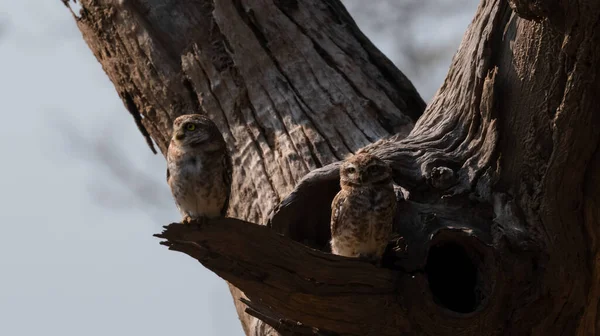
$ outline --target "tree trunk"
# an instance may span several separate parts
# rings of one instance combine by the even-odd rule
[[[219,126],[233,155],[235,170],[230,216],[237,219],[220,219],[201,226],[172,224],[160,235],[171,249],[188,253],[229,282],[246,335],[294,334],[387,335],[596,335],[599,328],[600,258],[598,247],[600,216],[600,114],[596,112],[600,102],[600,3],[594,1],[483,0],[465,35],[444,83],[422,117],[423,102],[411,84],[361,33],[338,0],[199,0],[195,2],[131,0],[111,1],[83,0],[78,26],[151,146],[153,140],[165,154],[172,120],[183,113],[206,112]],[[394,231],[403,238],[391,242],[381,267],[328,253],[330,202],[339,189],[337,161],[360,149],[374,153],[393,165],[395,182],[405,190],[400,191]],[[248,223],[268,224],[269,228]]]

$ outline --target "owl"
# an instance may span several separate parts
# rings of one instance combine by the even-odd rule
[[[381,259],[392,233],[393,219],[396,208],[396,197],[394,192],[391,167],[380,159],[370,154],[360,153],[345,159],[340,168],[340,182],[341,190],[335,197],[332,203],[331,228],[331,245],[332,253],[343,256],[364,258],[377,263]]]
[[[193,219],[221,217],[226,215],[231,190],[232,172],[232,163],[223,137],[214,123],[207,117],[197,114],[188,114],[177,117],[173,124],[172,138],[168,148],[167,159],[167,180],[177,206],[183,217],[183,222],[188,223]]]

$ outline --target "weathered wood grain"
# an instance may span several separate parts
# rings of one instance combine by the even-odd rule
[[[170,225],[162,235],[170,247],[189,254],[247,294],[236,304],[247,335],[319,333],[349,335],[596,335],[600,329],[598,306],[600,291],[600,157],[599,153],[600,133],[600,3],[596,1],[483,0],[453,60],[446,79],[421,117],[424,104],[408,80],[362,35],[339,1],[207,0],[184,2],[163,0],[111,1],[85,0],[78,24],[86,41],[106,71],[145,136],[150,136],[164,154],[172,120],[182,113],[202,111],[216,121],[234,155],[235,172],[231,216],[245,221],[223,219],[200,226]],[[381,267],[328,255],[330,202],[338,189],[338,160],[357,150],[370,151],[392,164],[399,191],[395,230],[398,236],[391,242]],[[248,307],[254,316],[269,321],[298,322],[298,328],[267,326],[244,312]],[[232,287],[236,299],[243,294]]]

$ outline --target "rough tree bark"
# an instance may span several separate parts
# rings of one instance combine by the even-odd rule
[[[201,226],[172,224],[159,236],[172,249],[185,252],[244,292],[231,288],[247,335],[290,334],[391,335],[595,335],[599,333],[600,257],[598,247],[600,216],[600,114],[596,111],[600,105],[600,3],[596,1],[483,0],[466,33],[443,85],[420,119],[424,104],[408,80],[363,36],[338,0],[200,0],[194,1],[146,0],[114,1],[84,0],[78,26],[151,146],[153,140],[164,154],[169,137],[171,121],[180,114],[200,111],[209,115],[222,131],[234,156],[235,180],[230,216]],[[379,155],[394,167],[395,181],[405,189],[399,193],[395,229],[400,238],[391,242],[382,267],[327,254],[329,205],[338,188],[337,161],[361,148]]]

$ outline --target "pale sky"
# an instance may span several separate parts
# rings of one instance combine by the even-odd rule
[[[0,152],[4,154],[0,168],[0,219],[2,234],[0,246],[0,336],[86,336],[243,335],[242,330],[225,282],[188,256],[166,250],[152,234],[159,232],[162,225],[180,220],[164,179],[166,166],[163,157],[151,153],[101,67],[85,44],[69,12],[59,0],[0,0],[0,113]],[[137,184],[124,186],[114,182],[114,175],[102,159],[102,153],[117,153],[121,159],[112,169],[139,176]],[[417,85],[427,99],[441,83],[451,57],[450,53],[445,64],[436,73],[433,86]],[[458,42],[470,18],[470,14],[459,20],[457,32],[451,37]],[[379,36],[373,40],[386,52],[391,52],[390,37]],[[145,200],[136,197],[141,193],[149,195]],[[131,192],[141,185],[148,189]]]

